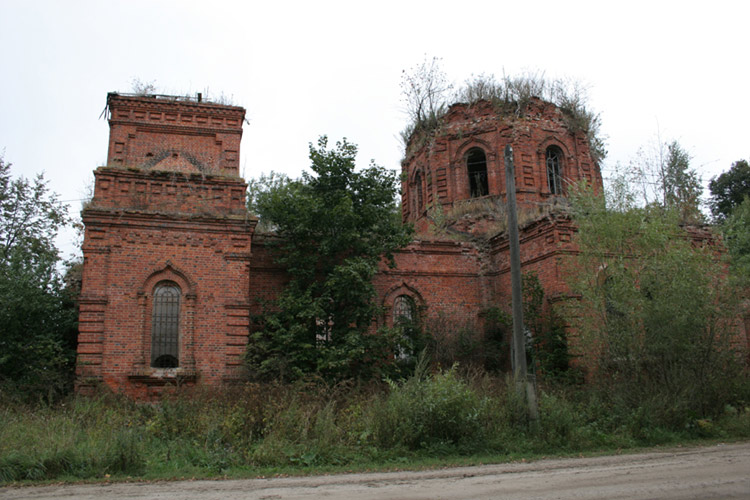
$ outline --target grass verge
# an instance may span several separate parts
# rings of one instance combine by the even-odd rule
[[[7,484],[23,482],[248,477],[431,468],[455,465],[472,465],[559,456],[618,452],[660,445],[674,445],[750,438],[750,407],[741,401],[717,409],[712,414],[687,416],[678,426],[671,419],[667,424],[646,414],[648,407],[620,407],[594,388],[577,386],[552,386],[540,389],[540,421],[528,422],[521,402],[506,379],[484,375],[462,376],[455,369],[438,373],[413,377],[405,381],[362,386],[353,383],[330,386],[317,379],[291,385],[249,384],[220,391],[197,388],[173,392],[157,404],[137,404],[125,398],[105,392],[90,398],[73,397],[55,406],[10,404],[0,411],[0,482]]]

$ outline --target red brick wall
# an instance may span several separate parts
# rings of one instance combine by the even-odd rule
[[[96,169],[94,198],[81,216],[85,225],[83,280],[81,298],[77,374],[81,391],[96,381],[143,399],[158,394],[166,382],[218,384],[236,375],[247,340],[250,317],[250,263],[252,234],[257,221],[245,211],[245,184],[237,175],[244,108],[144,97],[108,95],[110,115],[109,166]],[[179,325],[179,368],[151,368],[151,338],[154,288],[162,281],[174,282],[181,290]]]
[[[237,177],[243,108],[150,98],[109,95],[111,126],[109,166],[97,168],[94,199],[82,214],[85,228],[78,362],[78,387],[83,390],[97,380],[139,398],[156,397],[167,382],[219,384],[238,375],[251,327],[251,318],[272,302],[287,281],[284,270],[275,264],[273,236],[254,234],[256,220],[246,215],[244,182]],[[572,180],[587,177],[601,184],[597,166],[592,162],[583,136],[568,133],[556,108],[539,103],[526,118],[509,122],[487,107],[454,106],[447,117],[447,126],[432,147],[417,151],[403,165],[410,177],[420,168],[425,180],[425,205],[438,201],[448,203],[469,197],[464,153],[473,146],[482,147],[487,153],[490,195],[504,195],[504,168],[501,151],[509,141],[515,148],[520,200],[532,204],[549,199],[543,153],[548,144],[557,144],[565,154],[564,175]],[[446,329],[466,325],[481,327],[483,309],[494,306],[511,309],[507,241],[502,235],[479,244],[441,239],[422,231],[411,245],[395,254],[395,269],[383,263],[374,283],[384,313],[378,324],[391,324],[393,301],[401,294],[412,296],[424,321],[447,321]],[[549,298],[566,293],[560,262],[571,252],[572,227],[567,219],[551,216],[521,228],[522,269],[536,271]],[[159,369],[150,367],[151,331],[154,287],[164,279],[176,283],[181,289],[179,369]],[[404,220],[418,219],[408,203],[414,194],[406,180],[405,187]]]
[[[84,269],[81,302],[78,370],[81,384],[85,385],[87,376],[103,381],[111,387],[124,390],[138,397],[147,397],[150,390],[158,390],[164,376],[214,384],[234,376],[246,343],[250,311],[250,256],[252,231],[255,221],[242,218],[194,218],[169,214],[152,214],[91,208],[85,211]],[[176,283],[182,291],[180,322],[180,368],[171,371],[150,368],[150,353],[152,298],[154,287],[163,279]]]
[[[193,214],[228,216],[235,215],[244,217],[247,211],[245,205],[245,183],[238,178],[215,175],[184,173],[178,171],[144,170],[132,168],[112,167],[99,167],[95,172],[95,190],[91,206],[101,209],[112,209],[125,208],[149,212]]]
[[[466,160],[467,152],[477,146],[486,154],[489,196],[506,195],[505,180],[504,149],[509,143],[513,147],[516,178],[517,201],[519,205],[533,208],[551,198],[547,180],[546,151],[549,146],[557,146],[564,155],[562,166],[563,192],[566,185],[585,179],[597,188],[603,183],[598,165],[592,159],[585,133],[571,131],[561,111],[552,104],[535,99],[527,106],[525,114],[520,117],[507,113],[501,114],[490,102],[480,102],[473,105],[457,104],[452,106],[435,135],[421,147],[412,147],[402,165],[402,216],[405,221],[416,222],[417,230],[425,230],[424,212],[417,211],[418,198],[416,181],[418,171],[423,181],[424,208],[439,202],[447,208],[454,202],[471,198]]]
[[[128,96],[108,94],[108,107],[110,114],[110,134],[108,158],[108,165],[141,166],[156,167],[161,170],[191,172],[218,173],[235,176],[239,174],[239,154],[245,110],[241,107],[150,96]]]
[[[461,324],[476,322],[481,311],[488,301],[489,288],[483,275],[479,253],[472,244],[450,241],[418,240],[395,254],[396,268],[390,268],[384,263],[374,282],[381,304],[384,308],[384,317],[380,319],[380,324],[392,325],[392,308],[395,298],[400,295],[407,295],[413,298],[424,321],[437,320],[443,317]]]

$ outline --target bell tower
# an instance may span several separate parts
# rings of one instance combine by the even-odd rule
[[[111,93],[106,97],[110,134],[107,165],[95,169],[94,197],[81,213],[85,229],[83,246],[84,264],[80,306],[77,374],[79,390],[100,382],[144,400],[157,395],[166,384],[192,384],[199,378],[211,384],[235,377],[247,341],[249,318],[249,270],[252,236],[257,220],[247,214],[245,206],[246,183],[239,177],[239,156],[245,110],[241,107],[210,103],[198,98],[152,95],[126,95]]]

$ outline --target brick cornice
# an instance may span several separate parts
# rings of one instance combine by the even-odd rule
[[[97,226],[124,227],[131,229],[152,229],[156,230],[177,229],[184,231],[192,231],[200,233],[233,233],[252,234],[258,219],[239,216],[221,216],[213,217],[208,215],[176,214],[169,214],[148,212],[87,208],[81,216],[86,227],[92,228]]]
[[[193,183],[198,182],[203,185],[222,185],[242,187],[246,187],[247,183],[240,177],[229,175],[223,175],[215,173],[185,173],[166,170],[158,170],[133,167],[109,166],[100,166],[94,172],[94,176],[110,176],[120,178],[127,178],[133,180],[146,179],[155,180],[159,179],[175,183]]]

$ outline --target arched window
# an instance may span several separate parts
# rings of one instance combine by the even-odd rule
[[[417,206],[417,212],[420,216],[424,211],[425,206],[424,205],[424,201],[423,184],[421,172],[417,172],[415,179],[415,183]]]
[[[151,366],[157,368],[174,368],[179,366],[179,328],[181,291],[175,282],[163,281],[156,285],[153,295],[153,305],[151,343]]]
[[[563,157],[562,152],[557,146],[549,146],[546,151],[546,167],[549,192],[553,195],[562,195],[562,169]]]
[[[486,156],[483,150],[479,148],[471,148],[467,154],[467,169],[469,178],[470,194],[471,197],[478,197],[488,195],[487,165]]]
[[[393,308],[393,321],[394,325],[405,323],[411,323],[415,321],[416,317],[416,307],[413,298],[407,295],[400,295],[395,298]]]
[[[400,360],[408,360],[413,358],[420,348],[419,341],[419,331],[417,323],[417,316],[416,305],[414,299],[407,295],[400,295],[395,298],[393,305],[393,326],[400,328],[401,333],[401,337],[396,348],[395,357]]]

